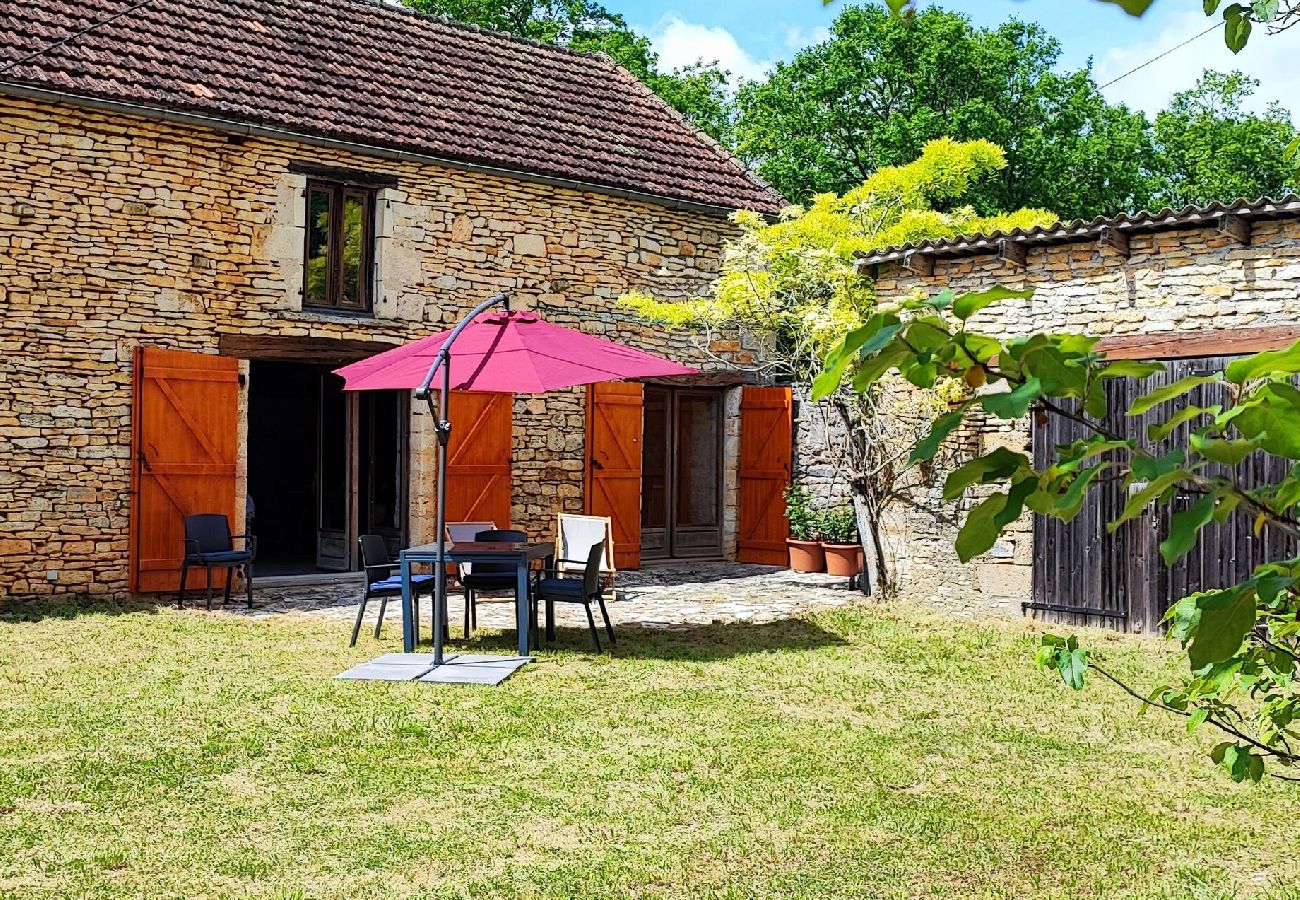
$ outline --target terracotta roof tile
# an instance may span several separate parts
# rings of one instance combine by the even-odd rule
[[[0,81],[245,123],[717,207],[775,212],[784,203],[778,194],[611,60],[453,23],[373,0],[154,0],[150,4],[0,75]],[[0,67],[132,5],[137,0],[8,0],[0,5]]]

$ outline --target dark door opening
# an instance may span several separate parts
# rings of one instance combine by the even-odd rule
[[[256,574],[265,576],[356,570],[356,537],[365,532],[382,534],[394,552],[403,545],[405,536],[407,475],[407,397],[403,392],[343,393],[341,380],[322,365],[254,360],[250,366],[248,425],[248,529],[259,537]]]
[[[719,557],[722,552],[722,512],[723,394],[715,390],[647,386],[644,395],[644,417],[642,487],[642,558],[651,559]]]

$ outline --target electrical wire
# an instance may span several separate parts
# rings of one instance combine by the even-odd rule
[[[1105,84],[1101,85],[1100,89],[1104,89],[1143,69],[1176,51],[1188,45],[1221,27],[1218,22],[1203,31],[1131,69],[1118,76]]]
[[[0,75],[25,64],[57,48],[65,45],[87,34],[120,18],[136,11],[155,1],[153,0],[143,0],[133,5],[85,27],[22,57],[0,66]]]

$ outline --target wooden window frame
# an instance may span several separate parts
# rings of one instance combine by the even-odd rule
[[[302,199],[306,207],[306,225],[303,243],[303,271],[302,304],[304,310],[343,315],[369,316],[373,314],[374,282],[376,189],[348,181],[309,179]],[[357,305],[342,304],[343,266],[343,211],[346,200],[359,197],[363,204],[362,222],[363,228]],[[308,286],[312,231],[311,200],[313,193],[327,193],[330,198],[330,213],[328,225],[328,246],[325,297],[323,302],[315,302],[308,296]]]

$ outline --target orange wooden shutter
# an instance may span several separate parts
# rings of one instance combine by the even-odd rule
[[[615,568],[632,569],[640,566],[643,405],[643,384],[614,382],[594,384],[589,388],[587,423],[586,509],[589,515],[610,516],[615,549]]]
[[[244,519],[235,507],[239,376],[237,358],[147,347],[136,348],[133,402],[133,502],[131,519],[129,589],[139,592],[176,591],[184,548],[183,517],[203,513],[223,513],[230,517],[232,533],[243,533]]]
[[[513,394],[451,391],[449,416],[452,430],[448,453],[447,521],[493,521],[500,528],[508,528],[511,518],[512,484],[511,466]]]
[[[788,523],[782,494],[792,477],[792,401],[790,388],[745,387],[742,394],[739,478],[739,515],[738,562],[785,566],[788,560],[785,541],[788,536]]]

